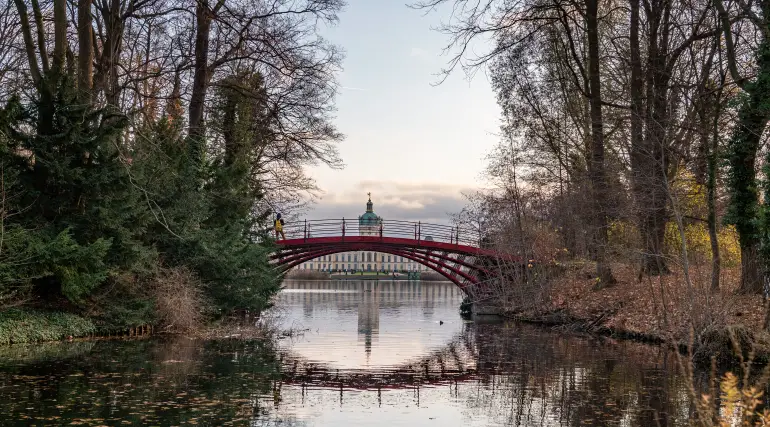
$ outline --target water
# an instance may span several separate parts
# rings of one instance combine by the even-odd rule
[[[623,426],[686,425],[691,410],[685,381],[676,373],[674,357],[658,347],[564,334],[516,324],[483,324],[463,322],[457,313],[462,294],[450,283],[373,282],[369,281],[323,282],[293,281],[280,296],[277,311],[282,327],[302,332],[275,342],[234,340],[200,341],[183,338],[112,342],[88,342],[0,348],[0,425],[241,425],[264,426],[559,426],[602,425]]]

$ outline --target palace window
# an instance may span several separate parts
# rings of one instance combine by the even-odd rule
[[[370,252],[368,253],[367,254],[367,261],[370,262],[372,261],[372,253]]]
[[[371,271],[371,264],[367,264],[367,271]]]

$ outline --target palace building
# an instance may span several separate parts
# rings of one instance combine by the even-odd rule
[[[429,271],[428,267],[406,258],[385,253],[366,251],[357,251],[353,252],[344,252],[320,257],[298,265],[295,269],[306,270],[329,271],[335,272],[340,271],[372,271],[389,272]],[[366,211],[358,217],[359,236],[378,236],[383,219],[374,212],[370,192],[366,206]]]

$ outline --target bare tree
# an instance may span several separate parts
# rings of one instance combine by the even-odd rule
[[[606,152],[603,107],[609,103],[602,98],[602,69],[600,51],[600,6],[598,0],[545,2],[535,1],[516,2],[505,0],[487,0],[480,2],[470,2],[466,0],[431,0],[418,3],[413,7],[430,10],[451,4],[454,10],[453,21],[441,28],[451,38],[446,50],[454,52],[448,68],[443,71],[445,77],[458,66],[470,73],[510,51],[519,53],[530,52],[557,28],[557,36],[565,46],[563,60],[568,66],[568,79],[573,89],[582,94],[588,104],[587,113],[589,128],[586,150],[587,174],[592,201],[591,214],[593,221],[593,234],[592,253],[597,265],[597,287],[609,286],[615,282],[606,256],[608,237],[608,221],[607,217],[609,190],[607,179],[605,157]],[[490,34],[496,39],[495,48],[481,55],[469,57],[469,46],[477,37]]]

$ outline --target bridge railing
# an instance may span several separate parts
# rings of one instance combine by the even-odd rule
[[[307,220],[285,223],[283,229],[287,239],[306,239],[324,237],[335,237],[358,236],[401,238],[423,241],[429,241],[478,247],[481,237],[478,231],[470,228],[439,224],[399,220],[385,220],[360,223],[358,219],[343,219],[329,219]]]

